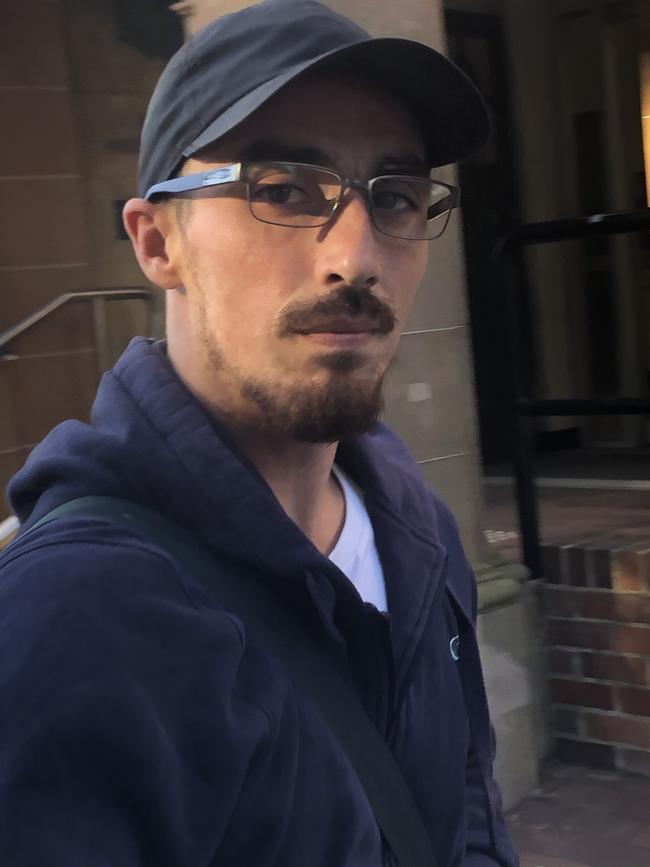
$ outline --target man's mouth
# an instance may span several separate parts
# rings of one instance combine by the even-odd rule
[[[295,330],[294,334],[304,338],[317,345],[336,350],[349,350],[362,349],[372,342],[385,336],[387,332],[385,328],[381,328],[375,319],[364,317],[338,317],[321,321]]]
[[[356,317],[352,318],[342,317],[338,317],[321,321],[302,328],[296,329],[296,333],[303,335],[322,335],[326,334],[343,336],[348,335],[380,334],[380,329],[376,320],[365,317]]]

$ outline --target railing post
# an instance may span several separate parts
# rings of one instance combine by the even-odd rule
[[[106,298],[99,295],[92,298],[92,307],[94,332],[98,366],[100,374],[109,369],[111,365],[111,357],[108,330],[106,303]]]
[[[515,427],[513,432],[514,446],[513,460],[518,513],[523,559],[533,578],[544,578],[539,535],[539,520],[534,475],[533,443],[534,437],[533,419],[522,415],[520,410],[516,407],[513,420]]]
[[[537,502],[533,468],[534,440],[534,419],[538,416],[589,414],[636,415],[646,413],[649,403],[637,397],[613,400],[536,400],[528,395],[528,384],[525,380],[524,365],[527,349],[522,343],[520,335],[518,292],[513,261],[514,251],[523,246],[579,239],[592,236],[616,235],[639,231],[647,231],[650,227],[650,209],[640,211],[611,214],[598,214],[585,217],[524,225],[502,238],[495,247],[495,257],[501,269],[506,295],[506,313],[508,324],[508,347],[510,355],[510,426],[512,453],[521,541],[524,561],[534,577],[544,577],[540,543]]]
[[[521,335],[520,309],[516,270],[511,249],[506,244],[500,252],[500,262],[506,306],[505,312],[508,332],[510,411],[509,417],[511,450],[523,561],[534,578],[542,577],[537,508],[533,463],[534,441],[534,419],[522,415],[521,400],[527,390],[525,367],[525,349]]]

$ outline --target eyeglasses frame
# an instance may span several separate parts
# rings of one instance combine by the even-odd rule
[[[343,196],[348,189],[358,190],[363,194],[373,225],[378,231],[390,237],[405,240],[435,240],[443,235],[450,221],[453,210],[460,204],[460,188],[435,179],[397,174],[382,175],[365,181],[359,178],[347,178],[332,169],[321,166],[304,163],[279,161],[252,161],[248,163],[240,162],[178,177],[154,184],[146,192],[144,197],[148,202],[155,196],[181,194],[232,183],[241,182],[245,184],[248,204],[252,216],[261,222],[291,228],[314,228],[326,226],[335,216],[340,207]],[[247,176],[247,170],[252,166],[282,166],[317,170],[334,176],[339,180],[341,189],[330,214],[324,221],[309,225],[285,224],[262,219],[253,210],[253,203],[250,197],[250,180]],[[431,180],[448,190],[450,202],[442,229],[438,234],[430,238],[410,238],[393,234],[382,229],[377,223],[372,202],[372,188],[375,182],[395,177],[405,180]],[[436,216],[429,216],[426,223],[432,223]]]

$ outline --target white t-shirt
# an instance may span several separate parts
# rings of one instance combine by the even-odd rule
[[[362,498],[356,488],[339,468],[333,467],[333,471],[342,488],[345,501],[345,520],[338,541],[328,556],[353,584],[364,601],[371,603],[380,611],[386,612],[388,610],[384,577],[375,542],[374,531]]]

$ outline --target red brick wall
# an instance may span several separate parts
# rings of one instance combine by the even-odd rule
[[[618,539],[604,539],[596,543],[560,547],[548,546],[544,548],[546,580],[544,595],[546,622],[547,665],[552,705],[551,724],[559,757],[564,760],[602,768],[626,770],[650,776],[650,544],[625,545]]]

